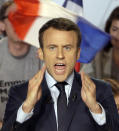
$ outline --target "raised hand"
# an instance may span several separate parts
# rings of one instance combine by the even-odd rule
[[[91,111],[94,113],[102,113],[102,110],[99,104],[97,103],[96,98],[96,87],[92,80],[87,76],[89,75],[87,75],[83,72],[79,73],[81,74],[82,85],[81,94],[82,99],[87,106],[90,110]]]
[[[45,64],[42,69],[29,81],[28,88],[27,96],[25,101],[24,102],[22,107],[24,112],[28,113],[31,112],[31,111],[34,107],[38,100],[39,101],[40,100],[42,93],[41,87],[41,83],[43,79],[44,73],[46,69],[46,68]]]

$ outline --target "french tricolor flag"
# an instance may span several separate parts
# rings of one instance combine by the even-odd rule
[[[82,7],[83,5],[82,0],[14,0],[15,4],[16,2],[17,9],[15,12],[11,12],[9,15],[9,19],[11,22],[13,26],[15,31],[19,37],[21,39],[34,46],[39,47],[38,36],[38,34],[39,30],[44,23],[53,18],[62,17],[64,17],[70,19],[76,23],[79,27],[81,31],[82,36],[81,51],[79,62],[85,63],[89,63],[94,57],[98,51],[99,51],[106,45],[110,38],[110,36],[97,28],[90,23],[82,17],[83,12]]]

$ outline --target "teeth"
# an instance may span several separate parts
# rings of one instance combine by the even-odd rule
[[[55,64],[58,66],[63,66],[65,64]]]

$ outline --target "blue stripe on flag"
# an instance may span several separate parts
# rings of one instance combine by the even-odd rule
[[[65,0],[64,4],[63,5],[65,8],[67,4],[69,1],[71,1],[80,6],[83,7],[83,3],[82,0]]]
[[[108,42],[110,39],[110,35],[102,31],[90,23],[86,20],[81,17],[80,17],[77,22],[78,27],[79,26],[81,33],[82,37],[81,46],[80,58],[79,58],[78,62],[84,63],[88,63],[95,57],[96,53],[100,51]]]
[[[69,0],[65,0],[64,4],[63,5],[65,8],[67,4],[67,3]]]
[[[82,7],[83,7],[83,3],[82,0],[69,0],[81,6]]]

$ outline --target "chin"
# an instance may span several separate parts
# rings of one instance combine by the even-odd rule
[[[22,53],[18,54],[20,53],[16,54],[13,54],[11,53],[13,57],[14,57],[18,59],[24,58],[27,54],[28,53],[26,53],[20,54]]]
[[[62,76],[63,75],[54,77],[56,81],[61,82],[66,81],[67,77],[63,76],[65,75]]]

